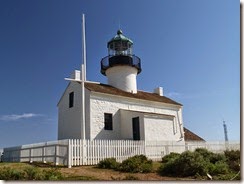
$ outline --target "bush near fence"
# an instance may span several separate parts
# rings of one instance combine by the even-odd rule
[[[143,173],[147,173],[152,172],[153,167],[152,162],[153,161],[149,159],[144,155],[136,155],[132,157],[130,157],[122,162],[123,163],[118,163],[115,158],[108,158],[103,160],[98,163],[98,168],[111,169],[113,169],[119,171],[133,173],[139,173],[137,172]]]
[[[162,158],[162,164],[158,171],[160,175],[165,176],[175,176],[179,177],[198,176],[203,176],[207,177],[207,174],[210,174],[215,179],[224,179],[228,180],[233,179],[240,179],[240,174],[236,173],[240,170],[240,150],[233,151],[235,150],[229,150],[222,153],[215,153],[211,152],[206,149],[202,148],[197,148],[194,152],[190,151],[186,151],[180,154],[171,153],[171,154],[166,156]],[[233,163],[238,163],[239,168],[232,167]]]

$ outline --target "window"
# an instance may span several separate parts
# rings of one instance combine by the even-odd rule
[[[72,108],[74,105],[74,92],[70,92],[72,93],[69,93],[69,108]]]
[[[107,130],[113,130],[113,128],[112,123],[113,125],[112,118],[112,114],[108,113],[104,113],[104,129]]]

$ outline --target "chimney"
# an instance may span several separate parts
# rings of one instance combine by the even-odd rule
[[[80,80],[80,71],[78,70],[74,70],[71,75],[70,77],[71,79]]]
[[[154,93],[158,94],[159,96],[163,96],[163,88],[162,87],[158,87],[154,89]]]

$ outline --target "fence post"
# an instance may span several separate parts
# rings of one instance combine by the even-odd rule
[[[87,165],[87,153],[86,155],[87,151],[87,141],[84,139],[82,139],[82,143],[83,151],[82,153],[83,165]]]
[[[71,168],[72,166],[71,160],[72,158],[72,153],[71,149],[72,151],[71,141],[72,140],[68,139],[68,143],[67,154],[67,160],[68,164],[67,162],[68,168]]]
[[[30,148],[29,153],[29,162],[32,163],[33,162],[32,159],[32,148]]]
[[[42,162],[45,163],[46,163],[45,156],[45,144],[42,149]]]
[[[147,158],[148,156],[146,150],[146,140],[143,140],[142,144],[143,142],[142,146],[145,148],[143,149],[144,153],[143,153]]]
[[[59,145],[55,145],[55,165],[59,165]]]

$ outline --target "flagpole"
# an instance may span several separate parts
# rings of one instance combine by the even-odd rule
[[[82,42],[83,50],[82,48],[83,57],[84,71],[84,81],[86,81],[86,42],[85,27],[85,14],[82,14]]]
[[[83,135],[82,137],[84,141],[86,137],[85,134],[85,90],[84,83],[86,80],[86,48],[85,31],[85,16],[86,15],[82,14],[82,61],[83,63],[81,65],[81,77],[82,99],[82,122]]]

